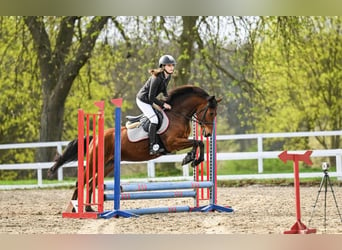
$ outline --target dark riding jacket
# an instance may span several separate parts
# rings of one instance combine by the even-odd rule
[[[161,92],[166,97],[168,97],[167,89],[168,83],[169,83],[171,79],[171,75],[170,74],[168,78],[165,78],[165,76],[163,72],[160,73],[156,75],[153,75],[148,79],[144,85],[140,90],[137,95],[137,98],[143,102],[147,103],[152,105],[154,103],[161,107],[163,107],[164,103],[162,100],[157,99],[157,97]]]

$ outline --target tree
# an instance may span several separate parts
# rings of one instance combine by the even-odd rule
[[[22,18],[18,17],[0,17],[0,87],[1,91],[0,100],[0,144],[5,143],[15,143],[36,141],[38,136],[39,119],[35,119],[40,115],[40,98],[41,92],[38,81],[38,76],[34,73],[37,68],[35,55],[32,51],[32,45],[30,36],[25,30]],[[1,150],[0,155],[0,163],[12,163],[33,161],[35,151],[28,149],[19,149],[17,150]]]
[[[30,16],[23,18],[32,36],[37,54],[39,63],[40,75],[41,80],[43,105],[40,122],[40,141],[57,141],[61,139],[64,117],[64,105],[70,89],[80,70],[90,57],[96,41],[102,29],[110,17],[94,17],[87,23],[82,23],[83,19],[75,16],[63,17],[59,19],[59,23],[48,23],[49,18]],[[41,149],[38,154],[38,161],[50,161],[52,157],[52,152],[48,149]],[[87,26],[83,32],[83,25]],[[76,45],[75,38],[78,42]],[[55,35],[55,30],[58,30]]]
[[[272,110],[288,101],[291,95],[298,95],[297,92],[287,92],[286,97],[270,98],[274,92],[274,82],[285,87],[294,81],[294,86],[304,78],[305,66],[311,66],[309,56],[314,50],[304,53],[304,48],[312,42],[310,34],[319,34],[313,20],[323,27],[330,18],[323,19],[308,17],[216,17],[200,16],[178,17],[136,17],[17,17],[18,24],[14,24],[22,30],[25,41],[25,56],[32,58],[33,65],[32,76],[40,76],[41,90],[35,92],[35,98],[42,101],[33,105],[41,105],[40,140],[49,141],[64,139],[69,140],[69,131],[76,125],[70,122],[78,107],[89,107],[95,98],[108,99],[118,97],[124,97],[124,112],[139,112],[135,104],[135,94],[148,76],[147,70],[157,66],[158,58],[163,54],[173,54],[178,62],[177,73],[171,86],[189,83],[203,87],[213,94],[225,97],[218,113],[225,125],[220,132],[243,133],[247,130],[254,131],[254,126],[262,127],[263,118],[265,123],[278,115]],[[51,160],[53,154],[42,151],[38,160]],[[305,121],[293,117],[291,125],[306,126]],[[338,70],[328,76],[331,81],[338,78]],[[28,38],[32,36],[36,55],[31,52],[32,44]],[[295,57],[303,52],[301,61]],[[324,41],[331,41],[327,34]],[[316,81],[310,73],[310,81]],[[297,71],[289,70],[294,65]],[[292,112],[283,110],[283,115]],[[269,77],[272,69],[274,78]],[[39,113],[40,109],[34,108],[35,112]],[[327,56],[332,59],[333,52]],[[329,117],[338,116],[336,112]],[[334,41],[339,42],[338,35]],[[317,120],[311,116],[310,121]],[[323,51],[316,50],[318,55]],[[256,123],[258,117],[261,124]],[[316,48],[322,46],[317,43]],[[21,26],[24,20],[25,26]]]
[[[180,55],[178,56],[177,67],[178,73],[176,79],[176,85],[178,82],[178,85],[189,84],[189,80],[191,76],[191,65],[194,60],[196,51],[195,50],[195,43],[199,41],[198,38],[197,22],[199,18],[198,16],[182,16],[182,25],[183,27],[182,32],[179,38],[179,47]]]
[[[342,18],[338,17],[290,17],[282,19],[282,18],[263,19],[264,24],[268,23],[266,29],[258,35],[263,34],[256,45],[255,61],[255,80],[263,93],[263,99],[255,103],[255,110],[259,118],[256,122],[257,129],[264,132],[287,131],[337,130],[341,129],[342,117],[340,110],[342,90],[340,83],[342,79],[341,68],[342,68],[341,31]],[[329,138],[316,138],[323,148],[340,148],[341,141],[339,136]],[[298,147],[298,143],[292,143],[293,147]],[[306,140],[304,147],[310,141]],[[281,30],[281,34],[275,32]]]

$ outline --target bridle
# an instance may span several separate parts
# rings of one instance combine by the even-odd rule
[[[210,103],[208,101],[208,104],[203,108],[197,112],[195,110],[192,112],[191,113],[196,115],[193,115],[191,116],[180,113],[177,113],[180,115],[184,117],[188,120],[199,124],[203,129],[204,125],[213,125],[214,121],[212,122],[207,122],[204,120],[208,111],[210,107]],[[203,111],[203,115],[202,115],[200,120],[198,117],[198,115],[202,113]]]
[[[209,101],[208,104],[198,112],[197,113],[195,117],[194,115],[191,119],[192,121],[197,123],[202,127],[204,127],[204,125],[213,125],[214,122],[208,122],[204,121],[205,118],[210,106],[210,105]],[[201,113],[203,112],[203,114],[200,120],[199,118],[198,120],[197,116]]]

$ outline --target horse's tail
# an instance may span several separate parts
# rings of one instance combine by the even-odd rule
[[[48,177],[51,178],[56,172],[60,167],[66,163],[73,161],[76,161],[78,157],[78,139],[77,139],[70,142],[69,143],[61,155],[57,153],[54,160],[55,162],[53,166],[48,170]],[[86,146],[87,148],[86,139],[86,135],[84,138],[84,152],[86,152]],[[89,142],[91,142],[93,138],[92,136],[89,136]]]

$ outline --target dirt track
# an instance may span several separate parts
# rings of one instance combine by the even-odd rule
[[[92,234],[282,234],[284,230],[289,230],[296,221],[295,196],[293,187],[272,187],[250,186],[249,187],[223,188],[218,188],[218,205],[230,205],[235,209],[234,213],[183,213],[144,215],[137,218],[91,219],[63,219],[61,214],[65,209],[73,190],[62,189],[58,190],[22,190],[0,191],[1,210],[0,215],[0,233],[21,234],[81,234],[85,233]],[[302,221],[308,228],[316,228],[318,234],[342,234],[342,226],[331,191],[327,193],[327,219],[326,231],[324,225],[324,192],[320,195],[310,223],[311,214],[318,192],[318,187],[302,187],[300,191],[301,197],[301,215]],[[193,201],[188,199],[181,200],[169,199],[167,200],[154,200],[126,201],[120,208],[135,208],[147,206],[184,205],[193,205]],[[342,207],[342,187],[333,187],[340,211]],[[106,209],[111,209],[114,205],[110,201],[106,205]]]

